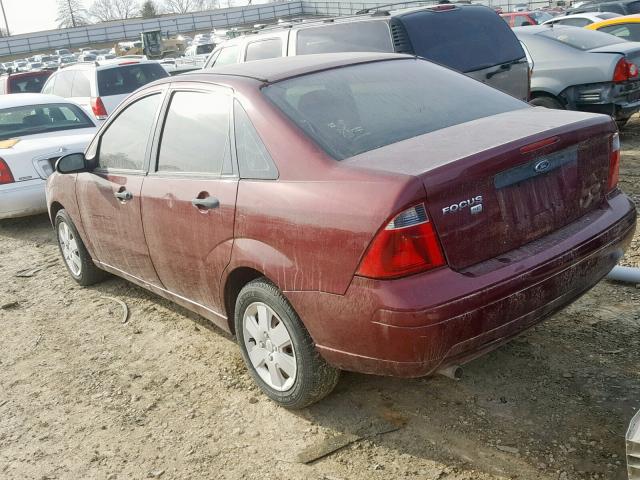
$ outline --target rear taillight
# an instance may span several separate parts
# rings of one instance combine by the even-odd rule
[[[14,183],[14,178],[12,173],[9,167],[5,161],[0,157],[0,185],[5,184]]]
[[[445,262],[436,232],[428,218],[424,204],[420,203],[405,210],[398,214],[382,229],[376,235],[365,254],[357,271],[357,275],[371,278],[384,279],[400,277],[442,266]]]
[[[108,115],[105,107],[100,97],[91,97],[91,107],[96,119],[101,120],[105,120]]]
[[[611,148],[609,170],[607,185],[607,192],[610,192],[616,188],[619,180],[620,154],[620,148],[619,133],[614,133],[611,138]]]
[[[614,70],[613,81],[617,83],[624,82],[634,78],[638,78],[638,66],[635,64],[626,60],[627,59],[623,58],[618,61]]]

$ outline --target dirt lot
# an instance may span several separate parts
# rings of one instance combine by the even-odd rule
[[[115,277],[93,288],[80,289],[65,272],[47,217],[0,222],[0,388],[0,478],[5,479],[329,479],[539,479],[624,479],[624,430],[640,401],[640,289],[604,281],[572,306],[497,351],[468,365],[462,382],[440,377],[407,381],[345,373],[335,393],[319,405],[296,413],[275,406],[253,387],[233,340],[195,315]],[[622,187],[640,203],[640,120],[634,121],[623,135]],[[329,446],[352,442],[347,447],[310,464],[301,463]],[[640,238],[639,234],[623,263],[640,265]],[[121,322],[121,307],[113,298],[124,300],[131,310],[128,323]]]

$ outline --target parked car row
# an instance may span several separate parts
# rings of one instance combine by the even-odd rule
[[[68,272],[81,286],[96,283],[109,271],[199,313],[235,335],[247,367],[264,393],[286,408],[302,408],[330,394],[342,370],[410,377],[448,371],[498,346],[578,298],[610,271],[634,235],[636,208],[618,188],[620,143],[614,118],[622,123],[639,106],[638,45],[605,33],[563,25],[511,28],[488,6],[447,4],[428,7],[369,11],[350,17],[284,24],[215,45],[202,70],[170,78],[159,62],[130,58],[81,63],[53,72],[43,86],[44,95],[0,97],[0,135],[0,146],[10,159],[24,153],[19,165],[0,154],[0,205],[14,205],[6,216],[20,216],[19,207],[3,200],[33,179],[35,191],[47,177],[45,206],[41,196],[33,202],[49,213]],[[527,103],[545,98],[556,99],[558,107],[605,113],[610,115],[536,108]],[[29,148],[29,136],[47,135],[54,152]],[[562,58],[568,76],[559,78],[551,59]]]

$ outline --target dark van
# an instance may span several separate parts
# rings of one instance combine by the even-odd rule
[[[344,52],[395,52],[416,55],[459,71],[523,100],[527,100],[529,91],[529,67],[523,48],[509,27],[493,9],[479,5],[461,5],[446,4],[437,6],[397,10],[369,10],[357,15],[290,24],[261,30],[257,33],[235,38],[218,46],[208,58],[205,68],[254,60],[306,54]]]

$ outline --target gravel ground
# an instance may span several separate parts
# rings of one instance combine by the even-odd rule
[[[0,479],[314,479],[323,480],[416,478],[446,480],[510,478],[543,479],[624,479],[624,431],[640,400],[640,372],[637,353],[640,347],[640,289],[605,281],[567,309],[498,350],[469,364],[460,382],[441,377],[403,380],[346,373],[334,393],[322,403],[299,412],[290,412],[271,403],[253,385],[232,339],[195,315],[116,277],[92,288],[80,289],[65,272],[46,216],[0,222]],[[640,120],[634,120],[622,136],[623,150],[621,186],[640,203]],[[640,242],[638,234],[623,264],[640,265]],[[129,322],[121,323],[122,308],[115,299],[125,301],[130,310]],[[345,443],[346,447],[308,464],[303,462]]]

